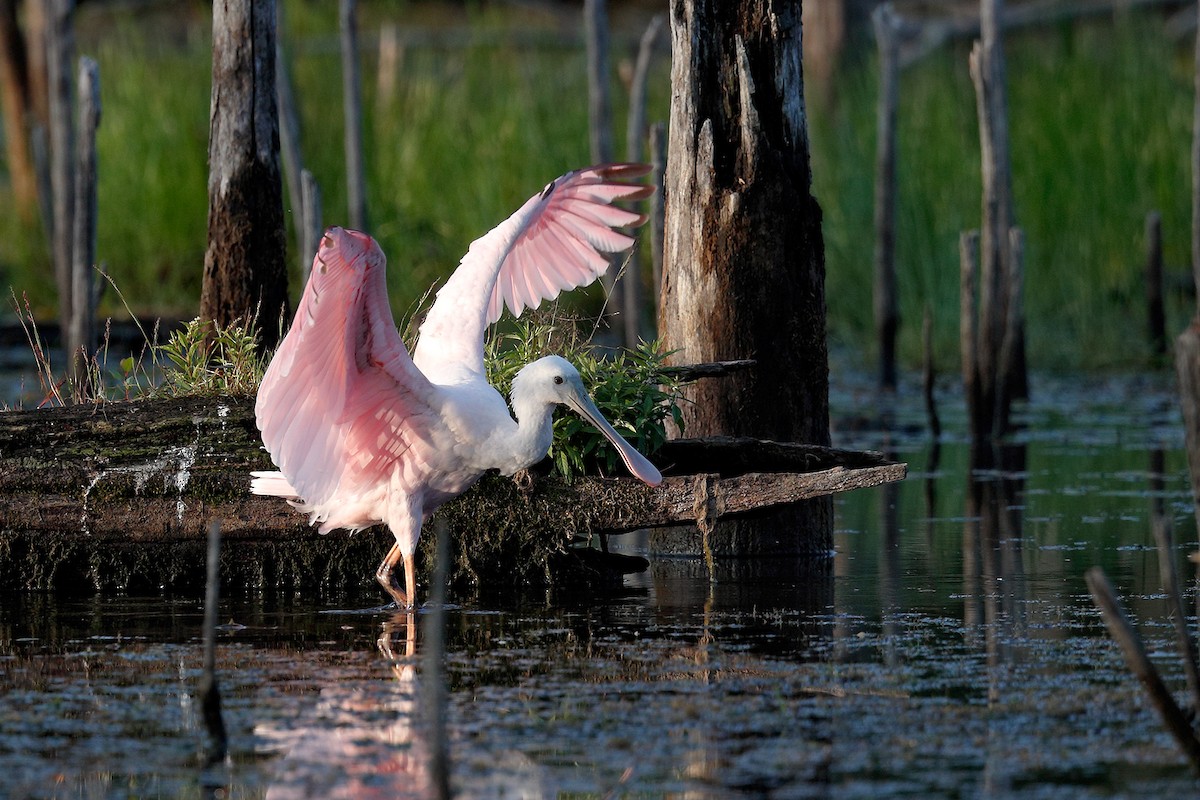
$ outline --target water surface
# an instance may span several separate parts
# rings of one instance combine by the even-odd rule
[[[651,556],[652,568],[612,595],[458,598],[446,615],[451,781],[461,797],[1194,797],[1199,786],[1111,643],[1087,594],[1082,573],[1099,563],[1117,584],[1170,686],[1182,696],[1183,682],[1160,592],[1153,525],[1172,527],[1180,569],[1197,544],[1177,413],[1168,376],[1039,380],[1013,446],[993,469],[972,473],[956,397],[943,397],[946,434],[935,454],[914,389],[904,391],[882,430],[874,394],[836,375],[837,445],[884,450],[911,464],[907,482],[838,497],[834,555],[824,569],[778,561],[743,564]],[[199,597],[159,596],[17,594],[0,598],[0,797],[419,797],[429,752],[420,655],[430,614],[358,613],[381,600],[373,585],[355,596],[304,596],[226,591],[217,663],[232,751],[228,765],[199,769],[205,736],[194,694],[201,663]],[[627,536],[621,548],[638,553],[646,541]]]

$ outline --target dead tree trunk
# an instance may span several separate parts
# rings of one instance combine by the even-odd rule
[[[896,159],[896,131],[899,83],[899,37],[895,15],[890,5],[879,6],[873,16],[874,27],[880,59],[880,88],[878,110],[874,227],[875,231],[875,266],[873,302],[879,361],[879,389],[893,392],[897,385],[896,341],[899,325],[895,255]]]
[[[589,135],[591,159],[593,163],[607,163],[613,159],[612,120],[609,88],[608,59],[609,38],[607,13],[605,0],[584,0],[584,27],[587,50],[588,83],[589,91]]]
[[[281,162],[287,191],[288,207],[285,211],[285,217],[290,214],[295,229],[299,263],[302,272],[306,267],[304,249],[302,175],[303,168],[299,117],[296,107],[290,74],[288,57],[283,44],[283,8],[281,3],[277,8],[276,27],[276,96],[281,148]]]
[[[200,317],[224,326],[258,320],[264,346],[276,344],[287,309],[286,252],[279,153],[279,134],[275,87],[275,3],[271,0],[216,0],[213,5],[213,61],[211,110],[210,114],[208,244],[205,258]]]
[[[68,325],[73,313],[72,278],[73,215],[75,198],[75,147],[72,98],[73,86],[71,67],[74,60],[74,39],[72,23],[74,0],[55,0],[48,4],[46,34],[47,69],[49,89],[50,133],[51,224],[53,257],[58,299],[60,325]]]
[[[612,116],[609,85],[609,30],[606,0],[584,0],[583,24],[586,49],[589,108],[589,145],[590,159],[593,164],[610,163],[614,158],[614,147],[612,137]],[[623,312],[623,289],[618,287],[618,269],[613,265],[602,274],[601,281],[607,300],[601,316],[609,325],[613,323],[612,317]],[[617,338],[623,338],[623,331]]]
[[[1155,210],[1147,214],[1145,223],[1146,241],[1146,259],[1144,267],[1144,277],[1147,314],[1146,321],[1147,337],[1153,357],[1161,359],[1166,353],[1166,331],[1163,286],[1163,263],[1161,214]]]
[[[80,59],[78,87],[79,101],[79,132],[73,222],[72,266],[71,271],[72,316],[62,321],[64,335],[64,347],[69,355],[72,378],[77,394],[89,394],[89,365],[95,344],[95,284],[93,273],[95,262],[97,218],[97,176],[96,131],[100,121],[101,107],[98,66],[95,60],[85,57]]]
[[[1016,263],[1011,242],[1014,225],[1008,136],[1004,54],[1001,34],[1004,14],[1002,0],[981,0],[981,41],[977,41],[970,56],[970,71],[976,89],[980,136],[983,185],[979,283],[979,309],[977,375],[979,396],[985,400],[973,431],[976,441],[990,440],[1003,435],[1007,426],[1010,400],[1028,398],[1028,388],[1020,278],[1021,265]]]
[[[666,181],[667,210],[660,335],[678,363],[754,358],[757,367],[721,381],[699,381],[690,388],[684,415],[688,435],[737,434],[817,444],[828,444],[828,368],[825,329],[824,259],[820,209],[812,194],[802,77],[799,3],[772,4],[761,0],[734,5],[706,0],[672,0],[673,84]],[[830,527],[830,505],[822,500],[804,507],[792,527]]]
[[[358,55],[357,0],[341,0],[339,18],[340,22],[343,90],[343,102],[345,125],[345,151],[347,180],[348,212],[351,227],[364,232],[368,228],[363,148],[363,122],[361,82]]]
[[[650,127],[649,146],[650,158],[653,169],[653,181],[657,190],[650,202],[650,211],[649,230],[653,277],[655,324],[657,328],[658,311],[662,294],[662,264],[664,251],[665,209],[665,191],[664,187],[666,160],[666,125],[662,122],[657,122]]]
[[[631,84],[626,134],[626,160],[631,163],[640,163],[643,159],[643,143],[647,136],[646,117],[646,86],[655,44],[664,23],[664,15],[658,14],[651,20],[641,39]],[[643,275],[642,260],[636,247],[630,254],[626,262],[624,275],[619,278],[616,285],[621,291],[620,301],[623,309],[623,344],[630,349],[636,347],[642,335],[642,291]]]
[[[30,87],[25,42],[18,24],[15,0],[0,0],[0,114],[3,118],[3,131],[6,157],[11,180],[16,209],[22,221],[28,223],[32,221],[37,204],[37,183],[33,162],[27,115],[30,105]]]

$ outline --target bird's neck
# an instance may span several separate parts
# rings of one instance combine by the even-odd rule
[[[553,407],[543,402],[536,402],[513,400],[513,412],[517,420],[517,431],[512,440],[512,453],[513,457],[511,469],[501,470],[508,474],[532,465],[543,459],[548,452],[553,438]]]

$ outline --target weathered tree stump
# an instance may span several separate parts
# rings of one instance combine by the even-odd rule
[[[208,218],[208,243],[205,256],[200,316],[224,327],[257,319],[265,347],[277,344],[282,322],[288,317],[286,251],[275,78],[276,57],[275,38],[275,0],[216,0],[213,5],[213,61],[209,143]]]
[[[824,258],[820,208],[812,196],[803,90],[799,4],[715,3],[704,0],[683,0],[671,4],[672,96],[666,181],[667,219],[659,328],[666,349],[682,364],[752,357],[758,366],[724,381],[699,383],[688,388],[684,415],[689,435],[731,434],[819,444],[828,444],[828,362],[825,329]],[[824,532],[823,550],[831,547],[831,505],[821,500],[796,509],[782,527]]]

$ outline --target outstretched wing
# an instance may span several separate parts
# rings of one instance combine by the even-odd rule
[[[606,255],[627,250],[636,240],[616,228],[637,226],[646,222],[646,216],[612,205],[615,200],[637,200],[651,195],[654,187],[627,181],[649,173],[650,167],[638,164],[601,165],[571,172],[547,185],[542,192],[528,200],[516,213],[470,245],[458,268],[438,293],[437,298],[422,326],[414,360],[425,373],[449,375],[457,368],[483,375],[483,345],[485,329],[500,317],[505,305],[517,316],[566,290],[592,283],[610,266]]]
[[[414,365],[398,336],[387,297],[384,254],[368,235],[330,227],[322,241],[291,328],[267,370],[256,400],[256,416],[267,450],[292,488],[309,506],[325,503],[341,488],[340,499],[349,500],[347,492],[365,491],[390,477],[396,460],[422,450],[412,446],[427,437],[436,390]]]

